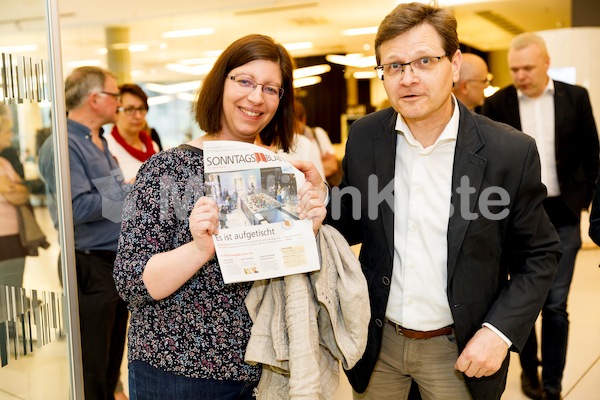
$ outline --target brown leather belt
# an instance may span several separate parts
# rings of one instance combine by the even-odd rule
[[[401,326],[386,318],[387,323],[394,327],[396,331],[396,334],[400,334],[408,338],[415,339],[426,339],[439,336],[448,335],[452,334],[452,326],[449,326],[434,330],[430,331],[420,331],[408,329]]]

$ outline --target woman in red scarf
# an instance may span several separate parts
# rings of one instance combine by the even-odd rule
[[[146,126],[146,120],[145,118],[149,108],[147,96],[139,86],[134,84],[125,84],[120,86],[121,100],[122,105],[119,109],[117,121],[110,134],[105,137],[107,141],[110,152],[117,160],[124,176],[125,181],[129,182],[134,180],[138,170],[143,162],[159,151],[159,147],[151,138],[148,132],[144,130]]]

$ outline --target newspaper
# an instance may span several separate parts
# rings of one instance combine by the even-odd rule
[[[218,202],[219,210],[219,233],[213,236],[217,256],[225,283],[251,281],[319,270],[320,266],[315,237],[310,220],[300,220],[296,212],[298,202],[297,191],[304,183],[304,175],[278,154],[256,145],[234,141],[204,141],[204,158],[206,193]]]

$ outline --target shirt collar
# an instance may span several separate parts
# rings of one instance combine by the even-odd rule
[[[67,125],[69,133],[79,137],[86,138],[90,136],[91,129],[84,125],[71,119],[67,119]],[[105,128],[101,127],[99,133],[101,138],[103,137],[104,129]]]
[[[417,147],[424,153],[429,153],[442,143],[456,141],[458,134],[458,129],[460,116],[458,103],[454,95],[452,93],[452,100],[454,104],[454,110],[451,118],[434,144],[430,146],[426,149],[416,140],[402,116],[398,113],[395,127],[397,132],[398,133],[404,136],[408,144],[412,146]]]
[[[542,91],[542,95],[544,95],[548,94],[553,95],[555,91],[554,82],[552,79],[549,79],[547,84],[543,92]],[[531,98],[524,94],[521,90],[517,88],[517,95],[519,100],[527,99],[531,99]]]

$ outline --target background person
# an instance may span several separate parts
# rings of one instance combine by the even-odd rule
[[[158,145],[159,151],[163,151],[163,147],[161,142],[160,137],[157,131],[154,127],[150,127],[147,121],[147,119],[143,130],[148,133],[154,142]]]
[[[505,387],[509,360],[508,349],[521,350],[554,277],[558,254],[558,238],[542,207],[545,191],[540,179],[539,161],[534,140],[511,128],[469,111],[451,96],[452,83],[458,80],[462,56],[456,31],[457,23],[450,10],[420,3],[399,4],[381,23],[375,41],[377,68],[393,108],[372,113],[354,122],[350,129],[343,165],[344,175],[339,190],[352,192],[342,196],[333,190],[327,221],[339,230],[351,244],[361,243],[360,260],[368,283],[371,302],[371,319],[367,349],[355,367],[346,372],[357,399],[404,399],[408,394],[412,379],[418,383],[423,397],[439,399],[499,399]],[[369,196],[374,175],[377,179],[378,196]],[[359,219],[354,219],[355,206],[361,213]],[[495,200],[495,205],[492,209],[486,200]]]
[[[121,106],[118,110],[117,120],[110,134],[105,137],[110,151],[117,160],[123,174],[125,181],[129,182],[133,181],[142,163],[148,159],[153,155],[160,151],[158,144],[152,140],[147,131],[145,131],[147,125],[145,118],[149,108],[148,103],[148,99],[142,88],[134,84],[124,84],[119,87],[121,95]]]
[[[484,59],[477,55],[472,53],[462,53],[462,61],[459,76],[459,80],[455,83],[452,91],[456,98],[466,106],[469,110],[473,111],[484,104],[485,97],[484,93],[484,89],[490,85],[491,77],[489,73],[487,65]]]
[[[575,264],[576,256],[581,246],[580,221],[581,211],[589,206],[593,194],[598,173],[599,144],[597,131],[588,94],[585,88],[553,80],[548,75],[550,60],[545,43],[541,37],[533,33],[525,33],[515,37],[511,43],[508,54],[508,62],[513,84],[499,91],[485,102],[482,113],[495,120],[506,123],[524,132],[535,139],[540,152],[542,181],[547,188],[548,196],[544,201],[544,208],[559,235],[562,254],[557,273],[542,310],[542,323],[541,354],[543,367],[541,388],[538,373],[538,347],[535,329],[532,329],[528,340],[520,354],[520,359],[523,370],[521,377],[523,391],[528,397],[536,399],[542,397],[542,388],[545,399],[559,399],[561,395],[563,371],[565,367],[569,324],[567,309],[567,300]]]
[[[318,155],[323,168],[323,175],[331,187],[338,185],[341,178],[341,164],[337,157],[329,136],[323,128],[319,127],[312,128],[306,124],[307,119],[306,110],[303,104],[297,99],[296,107],[298,126],[297,131],[311,141],[312,152]],[[318,163],[314,163],[318,168]]]
[[[326,178],[324,167],[319,149],[315,141],[302,134],[304,125],[299,119],[299,115],[304,111],[300,110],[301,105],[297,100],[295,103],[296,121],[292,143],[288,151],[284,151],[281,149],[277,149],[274,144],[268,146],[261,142],[261,138],[257,136],[255,143],[281,155],[290,162],[295,160],[311,162],[319,173],[324,181]],[[273,198],[275,198],[277,194],[277,190],[275,190]]]
[[[19,232],[19,224],[17,207],[29,203],[29,193],[18,174],[7,159],[0,157],[0,219],[2,223],[0,227],[0,284],[9,286],[22,287],[25,267],[25,257],[28,251],[21,243]],[[4,104],[0,104],[0,151],[11,147],[13,122],[8,109]]]
[[[600,247],[600,179],[596,182],[595,192],[593,198],[592,203],[589,222],[590,223],[589,230],[589,235],[592,240]]]
[[[194,108],[197,122],[206,134],[184,145],[161,152],[146,162],[141,168],[131,193],[127,198],[114,276],[120,294],[128,302],[131,312],[129,335],[129,387],[131,399],[252,399],[262,368],[244,363],[244,355],[252,323],[244,302],[252,283],[248,282],[224,285],[211,236],[218,231],[219,211],[216,201],[205,196],[203,143],[210,140],[232,140],[253,144],[258,135],[263,143],[289,150],[294,132],[293,77],[293,60],[282,45],[263,35],[249,35],[234,42],[221,54],[204,81]],[[307,183],[300,189],[299,218],[312,218],[314,229],[318,229],[326,212],[318,193]],[[319,173],[313,168],[306,172],[314,177]]]
[[[65,80],[65,98],[68,115],[67,123],[76,266],[85,399],[112,399],[119,378],[125,340],[128,314],[126,305],[117,293],[112,274],[121,224],[105,217],[109,205],[113,213],[120,216],[121,204],[108,198],[100,192],[98,182],[106,182],[119,190],[109,194],[124,197],[124,193],[115,178],[121,174],[116,160],[110,152],[103,136],[102,125],[115,122],[120,101],[120,95],[115,77],[109,71],[96,67],[81,67],[74,70]],[[49,137],[39,150],[39,162],[40,172],[46,183],[49,208],[54,224],[58,227],[56,211],[56,186],[52,137]]]

